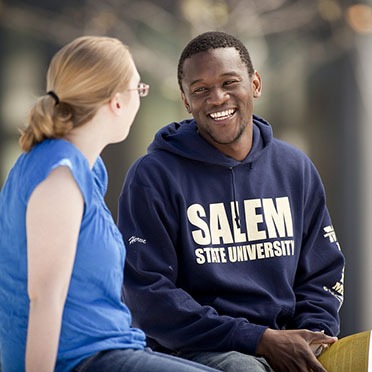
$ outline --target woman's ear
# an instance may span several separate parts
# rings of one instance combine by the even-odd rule
[[[116,93],[111,99],[109,102],[110,110],[111,108],[112,112],[116,114],[117,115],[121,113],[123,106],[121,93]]]

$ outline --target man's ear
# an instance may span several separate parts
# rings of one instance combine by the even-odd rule
[[[261,96],[262,88],[262,83],[261,78],[258,72],[256,71],[255,71],[251,78],[252,87],[253,95],[254,98],[257,98]]]
[[[181,92],[181,98],[186,109],[188,113],[191,113],[191,109],[189,104],[185,96],[184,92]]]

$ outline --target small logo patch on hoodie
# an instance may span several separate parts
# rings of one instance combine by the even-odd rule
[[[137,243],[146,244],[146,239],[140,238],[141,237],[132,236],[128,239],[129,245],[130,245],[134,243]]]

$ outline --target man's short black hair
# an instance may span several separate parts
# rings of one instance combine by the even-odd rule
[[[184,61],[196,54],[210,50],[210,49],[225,48],[233,47],[237,50],[243,63],[247,66],[249,75],[250,77],[254,72],[253,65],[248,51],[241,41],[233,36],[223,32],[213,31],[209,31],[201,34],[197,36],[188,43],[184,49],[179,59],[177,73],[178,83],[182,92],[183,69]]]

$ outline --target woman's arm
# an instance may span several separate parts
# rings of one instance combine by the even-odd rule
[[[74,261],[84,205],[83,197],[68,167],[58,167],[35,189],[28,203],[26,218],[28,265],[28,290],[30,301],[30,307],[26,351],[26,372],[50,372],[54,370],[58,347],[63,309],[66,298]]]

